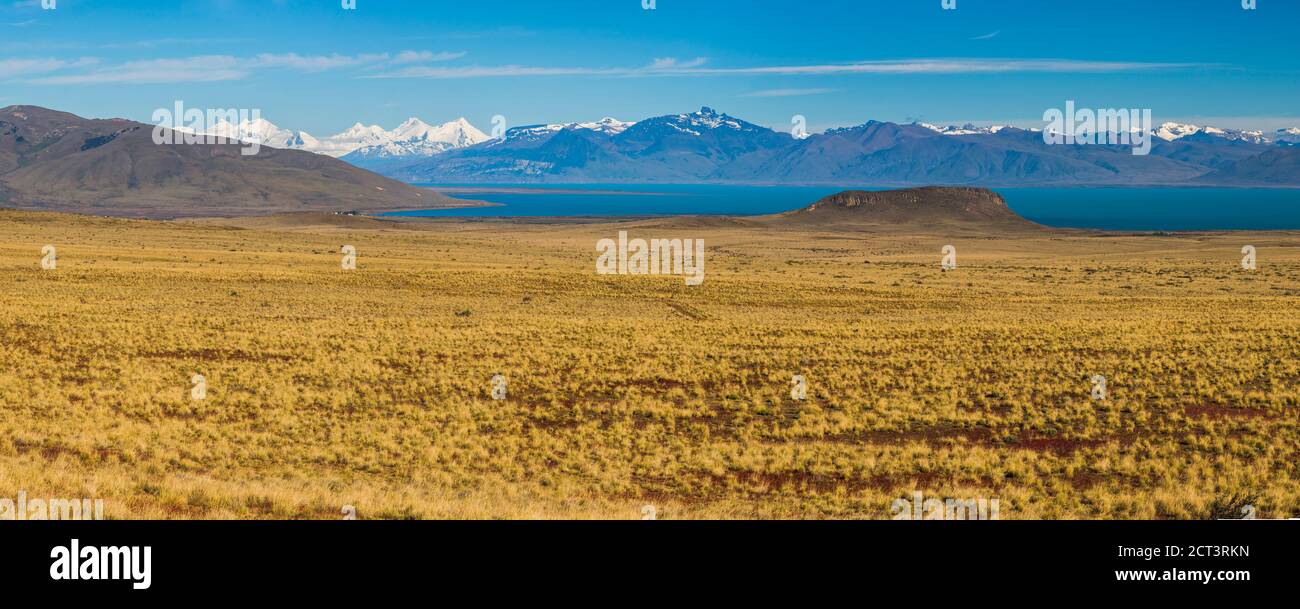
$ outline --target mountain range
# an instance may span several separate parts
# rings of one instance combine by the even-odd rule
[[[235,216],[281,212],[419,209],[466,205],[432,191],[414,187],[358,168],[328,156],[301,151],[264,147],[255,155],[243,155],[243,143],[173,145],[154,143],[154,126],[121,119],[85,119],[72,114],[31,106],[0,107],[0,205],[7,207],[142,217]],[[249,129],[270,128],[265,125],[245,125]]]
[[[1282,130],[1275,134],[1168,123],[1153,129],[1152,151],[1146,156],[1133,155],[1129,145],[1048,145],[1039,131],[1012,127],[942,127],[921,123],[904,124],[876,121],[799,138],[704,107],[697,112],[662,116],[631,123],[606,119],[598,122],[527,126],[509,129],[505,136],[419,158],[392,155],[381,164],[367,163],[356,154],[344,158],[396,179],[413,183],[481,182],[630,183],[761,183],[896,186],[939,185],[978,186],[1067,186],[1086,185],[1165,186],[1190,184],[1232,186],[1300,186],[1300,174],[1289,170],[1300,156],[1300,129]]]
[[[236,125],[222,120],[202,133],[249,142],[256,142],[271,148],[301,150],[338,158],[347,156],[353,164],[362,165],[367,162],[391,158],[410,160],[425,158],[449,150],[473,145],[489,140],[487,136],[462,117],[435,127],[417,118],[409,118],[393,130],[387,130],[377,125],[363,125],[360,121],[341,133],[319,139],[306,132],[284,129],[265,119],[258,118],[243,121]]]
[[[943,185],[976,186],[1065,186],[1088,185],[1160,186],[1188,184],[1230,186],[1300,186],[1300,176],[1291,169],[1300,161],[1300,127],[1270,133],[1168,122],[1151,129],[1153,145],[1150,155],[1136,157],[1126,146],[1045,144],[1040,130],[1003,126],[904,124],[875,121],[800,138],[705,108],[693,113],[661,116],[634,123],[608,118],[586,122],[531,125],[510,129],[500,138],[490,138],[464,118],[434,126],[412,117],[393,129],[359,123],[340,133],[324,138],[282,128],[262,118],[236,124],[220,123],[206,132],[279,149],[299,150],[336,157],[358,167],[411,183],[481,182],[775,183],[892,186]]]

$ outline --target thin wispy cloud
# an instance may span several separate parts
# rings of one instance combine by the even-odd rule
[[[707,58],[698,57],[694,59],[685,61],[680,61],[675,58],[657,58],[645,69],[652,70],[689,69],[697,68],[707,63]]]
[[[456,52],[445,52],[435,53],[428,51],[403,51],[394,57],[392,63],[397,64],[423,63],[432,62],[449,61],[462,58],[468,54],[464,51]]]
[[[395,56],[388,53],[352,55],[335,54],[325,55],[300,55],[296,53],[275,54],[265,53],[250,57],[239,57],[228,55],[212,55],[165,59],[141,60],[106,66],[87,72],[51,75],[29,79],[26,83],[42,85],[105,84],[111,83],[138,84],[193,82],[214,82],[244,79],[256,72],[266,70],[289,70],[308,73],[318,73],[349,68],[381,68],[407,64],[443,61],[462,57],[465,53],[436,53],[425,51],[403,51]],[[41,74],[85,66],[52,64],[43,69],[12,70],[8,77],[26,74]],[[4,71],[0,70],[0,79],[5,77]]]
[[[770,66],[739,68],[700,68],[666,71],[688,75],[729,74],[752,75],[756,74],[791,75],[882,74],[927,74],[1031,72],[1074,73],[1123,72],[1204,67],[1200,64],[1038,59],[1020,60],[996,59],[910,59],[870,61],[840,64]]]
[[[1213,67],[1207,64],[1187,63],[1163,63],[1046,59],[915,59],[867,61],[847,63],[739,67],[706,67],[698,60],[682,63],[669,59],[656,59],[651,65],[640,67],[550,67],[515,65],[491,66],[430,66],[409,68],[368,76],[372,78],[420,78],[443,79],[532,76],[614,76],[618,77],[667,76],[782,75],[926,74],[1015,73],[1091,73],[1132,72]]]
[[[618,76],[630,74],[629,70],[616,68],[612,69],[553,67],[542,67],[515,65],[496,66],[434,67],[413,67],[400,70],[367,76],[367,78],[420,78],[443,79],[497,77],[554,76]]]
[[[56,85],[117,83],[138,84],[188,82],[212,82],[241,79],[249,74],[248,67],[237,58],[230,56],[201,56],[188,58],[133,61],[85,73],[42,77],[26,81],[32,84]]]
[[[363,54],[354,56],[335,54],[324,56],[303,56],[295,53],[279,54],[258,54],[255,59],[247,64],[249,69],[270,68],[285,68],[309,72],[319,72],[344,68],[375,64],[389,59],[389,54]]]
[[[973,37],[972,36],[971,40],[986,40],[991,39],[997,37],[1000,33],[1000,31],[995,31],[991,33]]]
[[[371,75],[365,78],[425,78],[436,79],[504,77],[553,76],[644,76],[669,74],[700,70],[708,59],[702,57],[684,61],[673,58],[656,58],[649,65],[633,68],[552,67],[514,65],[488,66],[414,66],[394,71]]]
[[[838,89],[826,88],[785,88],[783,89],[772,89],[756,91],[744,94],[742,97],[762,98],[783,97],[790,97],[816,95],[831,93],[836,92]]]
[[[66,60],[50,58],[36,58],[32,59],[0,59],[0,80],[23,76],[56,72],[61,70],[88,67],[95,64],[96,60],[92,58],[85,58],[73,60]]]
[[[1036,59],[914,59],[868,61],[848,63],[737,67],[709,67],[707,58],[700,57],[684,60],[665,56],[640,67],[554,67],[521,65],[479,66],[428,65],[465,58],[466,52],[407,51],[397,53],[308,55],[263,53],[252,57],[213,55],[131,61],[79,73],[50,75],[28,80],[30,84],[58,85],[120,83],[135,84],[240,80],[258,71],[284,69],[310,74],[358,67],[369,73],[364,78],[414,78],[437,79],[521,77],[642,77],[764,75],[945,74],[1033,72],[1077,73],[1124,72],[1206,67],[1202,64]],[[1,78],[82,69],[94,63],[48,61],[24,64],[11,59],[8,71],[0,73]],[[791,88],[756,91],[747,97],[778,97],[823,94],[832,90]]]
[[[423,41],[491,39],[496,41],[513,38],[529,38],[539,36],[539,31],[519,26],[503,26],[492,28],[473,30],[441,31],[433,33],[411,36],[400,36],[392,39],[400,41]]]

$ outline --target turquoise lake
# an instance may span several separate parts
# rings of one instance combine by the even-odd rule
[[[1050,226],[1144,231],[1300,229],[1300,189],[1146,188],[996,188],[1014,211],[1031,220]],[[450,192],[452,197],[500,204],[492,207],[399,212],[390,215],[482,217],[539,216],[634,216],[692,214],[713,215],[763,215],[797,209],[846,188],[811,186],[657,185],[497,185],[420,185],[435,188],[468,188],[474,192]]]

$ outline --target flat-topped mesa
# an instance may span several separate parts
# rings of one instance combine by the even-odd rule
[[[964,187],[924,187],[908,189],[879,191],[850,190],[828,196],[805,208],[781,215],[778,220],[802,224],[868,224],[921,226],[931,224],[1032,228],[1039,226],[1021,217],[1009,208],[1001,196],[989,189]]]

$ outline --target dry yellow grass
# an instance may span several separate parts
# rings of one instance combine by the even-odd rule
[[[351,504],[361,518],[640,518],[642,504],[655,504],[660,518],[890,518],[890,502],[920,489],[928,497],[996,497],[1003,518],[1196,518],[1253,503],[1261,516],[1300,516],[1300,236],[1293,233],[1160,236],[1050,234],[995,238],[974,233],[810,232],[694,220],[552,225],[469,222],[379,225],[244,221],[246,227],[120,220],[0,211],[0,496],[102,497],[112,518],[337,518]],[[622,228],[636,236],[705,238],[708,253],[704,285],[688,288],[679,277],[597,276],[594,243]],[[939,249],[948,242],[959,248],[959,271],[939,272]],[[1258,247],[1259,271],[1240,271],[1241,246]],[[358,247],[358,270],[339,270],[342,244]],[[798,373],[808,378],[808,400],[790,399],[790,379]],[[40,270],[41,246],[57,246],[58,269]],[[508,377],[508,400],[491,400],[491,376]],[[1109,400],[1093,401],[1089,378],[1108,378]],[[190,399],[190,376],[207,376],[207,399]]]

